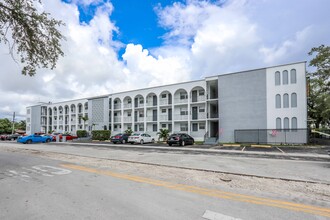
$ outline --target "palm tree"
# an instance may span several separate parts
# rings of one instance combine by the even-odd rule
[[[158,140],[162,139],[163,141],[167,141],[167,140],[169,136],[169,130],[165,128],[163,130],[162,128],[158,130],[160,131],[158,133],[157,131],[158,139]]]

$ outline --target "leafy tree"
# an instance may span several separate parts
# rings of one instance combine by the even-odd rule
[[[314,67],[316,70],[313,72],[308,73],[309,81],[309,93],[308,108],[309,118],[313,120],[316,128],[318,128],[321,126],[325,127],[330,125],[330,47],[322,45],[321,46],[312,48],[308,54],[313,56],[316,52],[316,56],[310,61],[309,66]]]
[[[14,57],[14,50],[20,57],[20,62],[24,64],[22,71],[22,75],[28,75],[32,76],[36,74],[36,68],[50,68],[52,69],[56,67],[56,63],[60,56],[64,55],[63,50],[62,52],[60,41],[65,37],[56,29],[64,24],[63,22],[49,17],[50,14],[45,12],[41,12],[36,8],[37,4],[41,4],[41,0],[0,0],[0,43],[4,43],[9,45],[10,54]]]
[[[158,133],[157,131],[158,139],[158,140],[163,139],[161,140],[166,141],[168,139],[169,135],[169,130],[165,128],[163,129],[162,127],[161,130],[160,128]]]
[[[26,130],[26,121],[25,120],[21,120],[21,121],[17,123],[16,121],[15,124],[15,129],[24,130]]]
[[[0,119],[0,134],[5,133],[10,134],[8,133],[12,133],[12,123],[9,119],[5,118],[6,119]]]
[[[126,131],[125,129],[125,133],[129,135],[130,137],[132,135],[133,131],[131,129],[127,129]]]

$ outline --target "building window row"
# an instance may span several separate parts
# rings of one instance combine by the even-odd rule
[[[283,120],[283,129],[290,129],[290,121],[288,117],[285,117]],[[296,117],[292,117],[291,120],[291,129],[296,129],[298,128],[297,119]],[[276,117],[276,129],[282,129],[282,120],[279,116],[277,119]]]
[[[286,70],[285,69],[282,73],[282,85],[286,85],[289,84],[289,72]],[[290,72],[290,83],[292,84],[296,84],[297,80],[296,71],[295,69],[291,69]],[[281,85],[281,73],[278,71],[276,71],[275,74],[275,85]]]
[[[297,106],[297,95],[296,93],[292,93],[291,96],[291,106],[292,108],[296,108]],[[282,108],[281,96],[280,94],[276,94],[275,99],[275,107],[278,108]],[[286,92],[283,96],[283,108],[289,108],[289,96]]]

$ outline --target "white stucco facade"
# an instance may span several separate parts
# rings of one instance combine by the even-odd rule
[[[284,120],[289,119],[288,129],[295,128],[307,129],[306,78],[305,62],[298,63],[288,64],[209,77],[202,80],[193,81],[111,94],[83,99],[54,103],[43,103],[38,105],[27,107],[27,133],[42,132],[48,133],[49,131],[74,133],[78,130],[111,130],[112,134],[123,132],[128,129],[139,132],[145,132],[157,139],[157,132],[162,128],[168,128],[171,133],[178,132],[188,133],[198,141],[203,141],[207,138],[212,138],[216,141],[223,142],[235,142],[234,131],[238,129],[284,129]],[[276,106],[276,95],[281,95],[281,107]],[[279,84],[274,81],[276,72],[280,73],[281,79]],[[286,93],[288,97],[288,106],[284,106],[283,101]],[[283,71],[285,76],[288,70],[288,82],[283,82]],[[275,123],[281,118],[281,128]],[[89,118],[86,122],[82,120],[82,116]],[[290,78],[293,69],[295,77]],[[291,103],[292,97],[297,99]]]

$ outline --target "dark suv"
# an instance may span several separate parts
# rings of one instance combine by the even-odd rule
[[[181,146],[184,146],[189,144],[193,145],[194,143],[194,139],[189,135],[185,133],[175,133],[171,135],[170,136],[167,141],[167,144],[170,146],[172,146],[172,144],[177,144]]]
[[[10,135],[9,135],[5,138],[8,140],[14,140],[18,139],[18,137],[22,136],[19,134],[12,134]]]
[[[123,144],[127,143],[129,135],[125,133],[120,133],[118,134],[117,134],[111,137],[111,142],[115,144],[118,143],[123,143]]]

